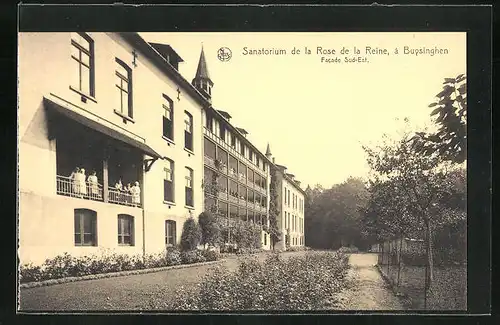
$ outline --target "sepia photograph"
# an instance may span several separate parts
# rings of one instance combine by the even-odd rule
[[[66,311],[370,311],[467,310],[467,77],[466,32],[276,32],[256,33],[218,32],[79,32],[22,32],[18,33],[19,263],[19,311],[35,312]]]

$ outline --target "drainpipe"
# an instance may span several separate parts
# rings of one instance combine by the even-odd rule
[[[146,187],[145,184],[146,174],[144,162],[144,155],[143,157],[143,161],[141,165],[142,165],[143,170],[142,177],[143,177],[142,182],[141,199],[140,197],[142,204],[142,224],[143,236],[142,241],[143,241],[142,245],[143,251],[143,258],[145,258],[146,254],[145,242],[145,237],[146,233],[145,228],[145,199],[144,201],[145,195],[145,191]]]

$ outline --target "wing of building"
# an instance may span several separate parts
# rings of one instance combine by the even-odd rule
[[[119,253],[136,254],[156,253],[179,242],[184,221],[191,216],[196,218],[201,212],[214,206],[226,218],[239,218],[262,225],[268,224],[270,172],[276,171],[282,175],[283,189],[292,191],[292,201],[297,200],[297,213],[291,210],[283,215],[283,229],[292,229],[289,237],[294,246],[303,244],[303,218],[298,211],[303,198],[300,186],[246,138],[247,130],[230,123],[231,115],[215,108],[211,101],[213,83],[202,48],[197,73],[191,83],[179,73],[179,63],[184,61],[169,44],[148,43],[136,33],[19,33],[19,40],[19,251],[21,262],[41,263],[48,258],[67,252],[73,255],[89,255],[108,248]],[[270,249],[269,237],[263,227],[262,246]],[[218,179],[215,187],[206,186],[212,179]]]

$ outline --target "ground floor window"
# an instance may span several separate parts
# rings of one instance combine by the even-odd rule
[[[134,232],[134,220],[133,216],[123,214],[119,214],[121,215],[118,215],[118,244],[123,245],[128,245],[133,246],[134,244],[133,238]]]
[[[165,223],[165,240],[166,246],[175,246],[176,244],[176,222],[172,220],[166,220]]]
[[[97,214],[95,211],[86,209],[74,209],[74,227],[75,229],[74,233],[75,246],[96,246],[97,244],[96,218]]]

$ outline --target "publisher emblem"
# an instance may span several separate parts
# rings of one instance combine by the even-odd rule
[[[217,55],[218,59],[223,62],[226,62],[230,60],[232,56],[232,53],[230,49],[226,47],[222,47],[218,50]]]

